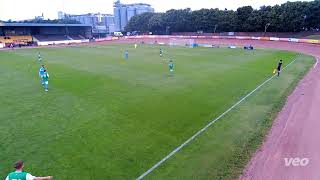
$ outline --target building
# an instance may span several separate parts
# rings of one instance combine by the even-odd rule
[[[127,7],[123,6],[125,7],[121,7],[120,10],[120,18],[119,16],[120,20],[120,24],[119,28],[120,27],[119,31],[123,31],[125,26],[126,26],[126,25],[128,21],[127,16]]]
[[[110,33],[115,32],[114,27],[115,27],[114,23],[115,24],[114,20],[114,16],[112,15],[105,15],[102,19],[102,20],[104,23],[107,29],[108,33]]]
[[[70,19],[75,20],[81,23],[81,24],[90,25],[92,28],[93,35],[97,37],[103,37],[107,35],[105,34],[111,33],[114,28],[114,16],[109,14],[93,13],[83,14],[77,15],[67,14],[60,11],[59,10],[58,15],[59,19]]]
[[[92,26],[92,31],[94,36],[99,37],[104,36],[111,33],[119,31],[124,31],[124,29],[127,24],[133,16],[147,12],[155,12],[151,5],[142,3],[128,4],[124,4],[120,3],[120,0],[117,0],[114,4],[114,15],[97,13],[92,13],[77,15],[67,14],[61,11],[58,12],[58,19],[70,19],[75,20],[83,24]]]
[[[44,20],[44,17],[43,12],[41,16],[37,16],[33,19],[38,20]]]
[[[134,16],[137,14],[136,8],[131,6],[127,8],[127,17],[128,21]]]
[[[61,11],[59,11],[58,14],[58,19],[64,19],[65,15],[65,13]]]
[[[84,24],[94,26],[96,25],[98,21],[98,17],[94,14],[88,13],[90,14],[85,14],[77,15],[67,14],[63,13],[62,19],[70,19],[75,20],[81,23],[82,24]],[[59,16],[59,13],[58,14]]]
[[[115,31],[124,31],[124,29],[127,24],[133,16],[148,12],[154,12],[154,10],[151,6],[150,4],[139,3],[131,4],[122,4],[119,0],[114,3],[114,25]]]

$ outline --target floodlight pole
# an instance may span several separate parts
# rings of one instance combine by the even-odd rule
[[[218,26],[216,23],[214,30],[214,33],[216,33],[216,30]]]
[[[306,27],[305,29],[306,22],[305,24],[307,17],[307,15],[304,15],[303,18],[303,29],[305,32]]]
[[[166,35],[169,35],[169,32],[170,26],[166,26]]]
[[[265,26],[264,36],[265,36],[268,28],[271,24],[272,23],[267,23]]]

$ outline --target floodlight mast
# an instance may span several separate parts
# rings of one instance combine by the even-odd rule
[[[271,24],[272,23],[267,23],[265,26],[264,36],[265,36],[268,28]]]

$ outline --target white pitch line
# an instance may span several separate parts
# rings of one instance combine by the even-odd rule
[[[318,64],[319,60],[319,59],[317,57],[316,62],[314,66],[315,69]]]
[[[254,93],[271,80],[278,75],[276,74],[274,75],[273,75],[262,83],[236,103],[227,110],[221,114],[221,115],[214,119],[208,124],[197,132],[192,136],[166,156],[161,160],[145,172],[136,179],[137,180],[141,180],[144,178],[170,158],[187,145],[197,137],[204,132],[212,125],[223,117],[229,112],[236,107],[246,99]],[[289,66],[296,61],[297,57],[301,56],[300,55],[300,53],[295,59],[283,68],[284,71],[288,66]]]

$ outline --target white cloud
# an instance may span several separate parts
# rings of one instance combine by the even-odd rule
[[[57,12],[61,10],[70,13],[78,14],[82,13],[97,12],[113,14],[113,0],[0,0],[0,19],[4,20],[13,19],[13,20],[30,19],[40,15],[44,13],[45,18],[50,18],[52,19],[57,18]],[[263,5],[271,5],[280,4],[285,2],[288,0],[122,0],[123,3],[134,3],[141,2],[150,4],[154,7],[157,12],[163,12],[170,9],[178,9],[185,8],[189,7],[194,10],[203,8],[236,9],[241,6],[250,5],[254,7],[254,8],[258,8]]]

